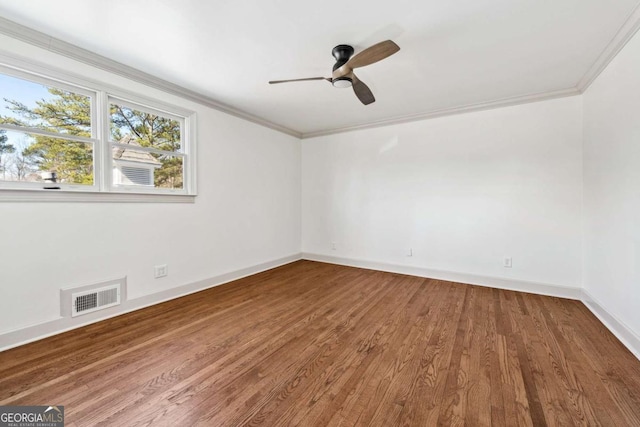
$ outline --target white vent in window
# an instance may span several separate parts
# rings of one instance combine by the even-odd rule
[[[121,166],[121,170],[123,175],[133,184],[138,185],[152,185],[151,176],[151,170],[146,168],[139,168],[127,166]]]
[[[72,294],[71,296],[72,302],[72,317],[100,310],[120,304],[120,284],[116,284],[110,286]]]

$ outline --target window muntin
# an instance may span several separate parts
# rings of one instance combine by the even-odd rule
[[[4,144],[0,157],[0,189],[23,189],[40,190],[52,187],[45,185],[46,172],[57,172],[59,185],[53,187],[64,190],[114,193],[195,195],[194,155],[195,151],[194,140],[195,114],[191,112],[96,83],[90,83],[80,78],[70,78],[63,73],[41,68],[34,64],[33,71],[25,71],[30,64],[0,65],[0,139]],[[129,152],[123,158],[115,159],[116,153],[124,147]],[[130,130],[131,140],[125,144],[123,130]],[[131,121],[132,128],[124,128],[124,119]],[[37,111],[54,112],[47,116]],[[46,150],[42,150],[43,141],[47,141]],[[3,98],[18,101],[6,103]],[[117,180],[116,171],[122,175]],[[69,81],[78,83],[83,86],[77,86]],[[0,199],[11,194],[0,195]]]

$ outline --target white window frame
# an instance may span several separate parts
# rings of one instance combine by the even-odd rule
[[[135,151],[141,151],[166,155],[183,158],[183,189],[162,189],[150,187],[120,185],[116,186],[111,182],[109,182],[110,191],[122,191],[138,193],[148,192],[155,193],[178,194],[186,194],[186,181],[184,177],[188,175],[189,171],[188,156],[189,151],[188,147],[189,145],[185,139],[185,132],[187,119],[168,111],[164,111],[147,105],[143,105],[121,97],[117,97],[107,94],[107,112],[111,104],[115,104],[135,110],[158,115],[170,119],[178,121],[181,129],[180,136],[180,150],[175,152],[166,151],[153,148],[139,147],[135,147]],[[131,148],[124,145],[119,144],[111,139],[109,130],[110,122],[107,125],[106,133],[108,140],[109,154],[114,147],[127,148]],[[111,171],[113,167],[113,155],[106,156],[108,168]]]
[[[0,124],[0,129],[18,132],[42,135],[73,141],[77,141],[93,145],[94,175],[93,185],[58,183],[59,190],[44,189],[43,183],[7,181],[0,180],[0,202],[38,201],[71,202],[75,201],[92,202],[164,202],[194,203],[196,194],[196,114],[192,111],[135,93],[124,90],[32,62],[0,54],[0,73],[33,82],[89,96],[91,100],[91,138],[80,137],[27,127]],[[113,103],[179,121],[181,125],[181,150],[174,152],[136,146],[136,150],[155,152],[183,158],[183,189],[171,189],[137,186],[113,185],[113,167],[112,148],[114,143],[110,138],[110,122],[109,105]]]

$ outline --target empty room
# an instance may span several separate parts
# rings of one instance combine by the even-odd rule
[[[640,0],[521,0],[350,2],[313,3],[288,0],[208,1],[0,0],[0,426],[559,426],[640,426]]]

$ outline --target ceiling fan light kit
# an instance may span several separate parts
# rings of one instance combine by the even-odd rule
[[[334,87],[339,88],[345,88],[352,87],[353,83],[351,79],[347,77],[340,77],[335,79],[334,80],[333,78],[331,82]]]
[[[354,48],[349,45],[338,45],[332,49],[332,54],[336,61],[333,67],[332,77],[316,77],[285,80],[269,81],[269,84],[304,81],[319,80],[325,80],[330,82],[335,88],[342,88],[353,87],[354,92],[357,97],[365,106],[375,102],[375,98],[368,86],[357,78],[353,72],[353,69],[363,67],[372,64],[388,57],[400,50],[399,46],[391,40],[386,40],[372,46],[353,56]]]

